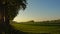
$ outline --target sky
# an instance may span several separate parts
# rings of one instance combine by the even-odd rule
[[[60,0],[29,0],[27,1],[28,5],[27,3],[27,8],[23,11],[24,10],[20,10],[18,15],[15,17],[13,21],[22,22],[31,21],[29,20],[40,21],[44,21],[51,20],[60,19]]]

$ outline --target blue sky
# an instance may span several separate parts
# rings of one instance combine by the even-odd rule
[[[27,3],[28,1],[27,8],[24,10],[26,11],[20,10],[18,15],[15,17],[14,21],[21,22],[23,22],[31,20],[38,21],[42,21],[51,20],[60,19],[60,0],[28,0]]]

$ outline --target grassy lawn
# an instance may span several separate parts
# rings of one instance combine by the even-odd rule
[[[38,33],[36,34],[41,33],[49,33],[56,34],[60,34],[59,30],[60,32],[60,26],[52,26],[54,25],[50,26],[42,26],[38,25],[38,27],[35,23],[35,25],[31,25],[30,23],[30,25],[26,24],[19,24],[13,23],[15,24],[12,24],[15,28],[24,32],[31,33]]]

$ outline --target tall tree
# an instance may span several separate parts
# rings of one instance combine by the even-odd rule
[[[27,5],[26,0],[0,0],[0,11],[2,11],[2,13],[3,13],[5,18],[8,17],[9,17],[10,20],[14,20],[12,19],[18,14],[18,10],[23,9],[23,11],[26,7],[26,3]]]
[[[13,20],[15,16],[17,16],[19,10],[23,9],[23,11],[26,7],[26,3],[27,4],[26,0],[0,0],[0,12],[3,17],[2,20],[3,23],[5,23],[3,29],[5,26],[9,28],[6,29],[5,27],[5,31],[6,30],[10,28],[10,26],[9,22],[10,24],[9,20]]]
[[[23,11],[26,7],[26,3],[27,5],[26,0],[0,0],[0,13],[2,10],[2,14],[5,18],[5,22],[7,20],[13,20],[16,15],[18,14],[18,10],[23,9]]]

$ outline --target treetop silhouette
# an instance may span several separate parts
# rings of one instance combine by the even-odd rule
[[[1,12],[3,16],[4,15],[5,18],[10,18],[8,19],[13,20],[14,17],[18,14],[18,10],[23,9],[23,11],[26,7],[26,3],[27,4],[26,0],[0,0],[0,14]]]

